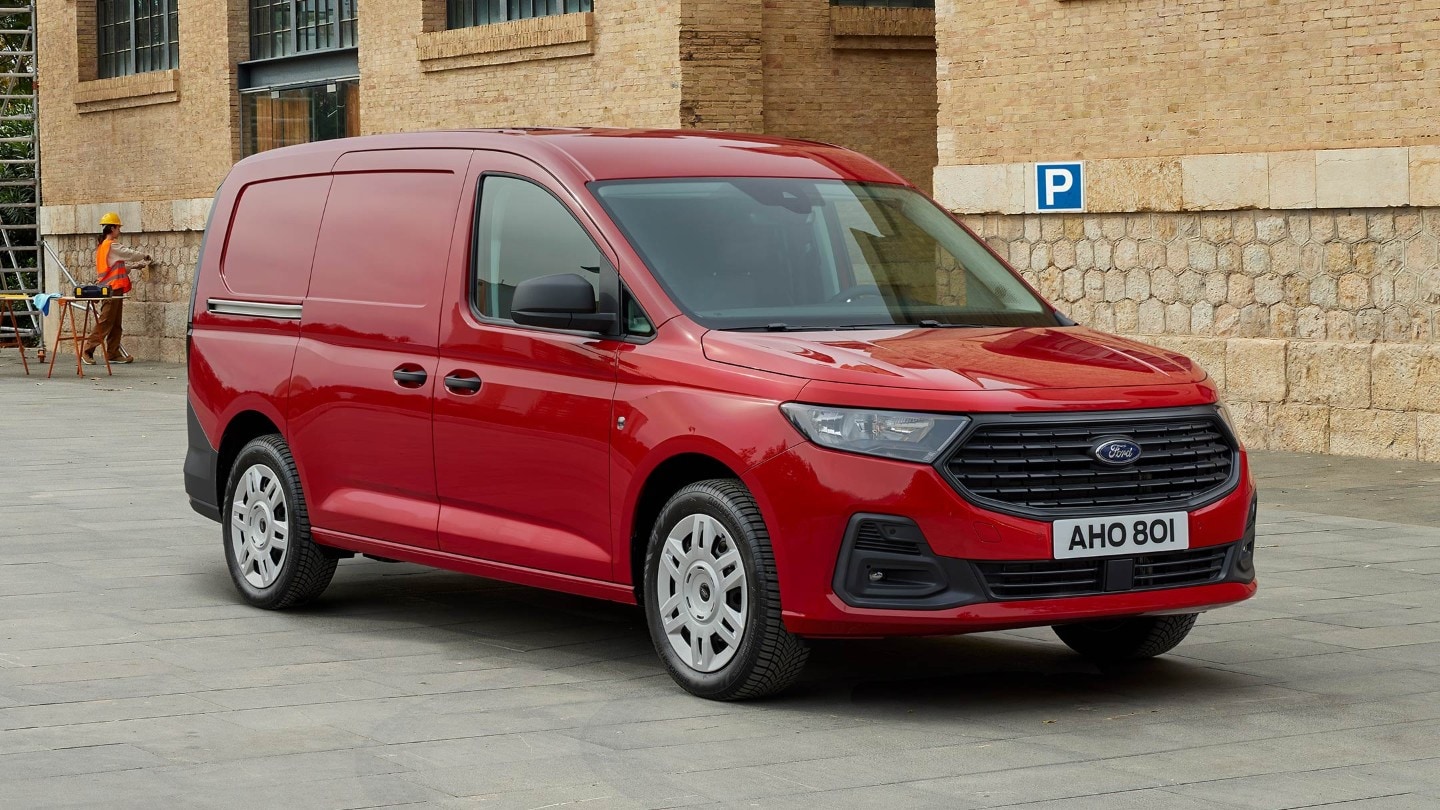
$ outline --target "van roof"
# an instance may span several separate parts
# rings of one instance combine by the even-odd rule
[[[258,164],[283,157],[288,165],[302,155],[318,162],[337,159],[346,152],[414,148],[459,148],[499,150],[530,158],[554,170],[558,161],[579,175],[582,181],[642,178],[702,177],[798,177],[906,184],[903,178],[865,155],[837,146],[817,142],[747,134],[692,130],[573,128],[518,128],[438,131],[376,135],[317,142],[262,152],[240,163],[265,174]]]

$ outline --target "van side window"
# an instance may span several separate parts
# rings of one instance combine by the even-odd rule
[[[577,273],[597,286],[599,274],[607,263],[598,249],[570,212],[548,191],[531,182],[507,176],[489,176],[482,180],[475,248],[476,263],[474,301],[481,314],[488,317],[509,320],[512,299],[516,285],[525,280],[554,274]]]

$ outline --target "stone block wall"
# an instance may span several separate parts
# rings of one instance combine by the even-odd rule
[[[185,362],[185,338],[191,302],[192,277],[199,254],[201,233],[186,231],[151,231],[122,241],[127,246],[146,252],[154,258],[155,264],[146,270],[132,270],[131,277],[135,288],[125,303],[123,318],[123,346],[138,359],[175,363]],[[96,237],[87,234],[55,237],[50,241],[72,274],[83,283],[93,283]],[[54,339],[53,321],[47,321],[47,337]]]
[[[968,223],[1052,302],[1084,325],[1129,336],[1186,354],[1204,366],[1220,386],[1247,443],[1253,448],[1440,461],[1440,208],[1399,208],[969,216]]]
[[[1214,376],[1250,447],[1440,461],[1440,154],[1440,133],[1432,123],[1440,104],[1440,0],[1107,0],[1017,3],[1006,0],[939,0],[936,11],[939,112],[936,197],[964,217],[1050,299],[1083,324],[1178,350],[1195,358]],[[1037,214],[1035,162],[1084,161],[1084,214]]]
[[[96,282],[95,256],[98,228],[93,226],[101,211],[116,210],[127,226],[120,243],[148,254],[155,260],[150,268],[130,271],[133,289],[125,303],[123,344],[137,359],[175,363],[184,362],[186,333],[193,286],[193,277],[211,201],[207,198],[161,202],[133,203],[106,203],[76,206],[52,206],[42,209],[42,232],[73,278],[80,284]],[[70,283],[53,260],[46,257],[46,288],[53,291],[64,290]],[[53,309],[45,324],[47,342],[56,334],[57,318]]]

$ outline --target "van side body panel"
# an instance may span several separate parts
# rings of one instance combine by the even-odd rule
[[[614,554],[608,493],[611,472],[610,449],[617,341],[570,333],[533,329],[478,315],[472,304],[472,254],[468,249],[447,282],[440,338],[440,377],[478,380],[476,391],[444,383],[435,388],[434,433],[437,486],[440,504],[439,548],[447,553],[600,582],[610,579]],[[468,237],[475,229],[477,188],[485,175],[520,178],[551,193],[573,216],[575,206],[570,191],[538,164],[505,152],[477,150],[463,204]],[[578,217],[606,261],[614,260],[603,239]]]
[[[320,229],[292,377],[288,436],[305,484],[312,526],[427,548],[436,548],[437,505],[431,425],[440,306],[460,190],[470,156],[467,150],[391,150],[346,153],[336,164],[331,193]]]

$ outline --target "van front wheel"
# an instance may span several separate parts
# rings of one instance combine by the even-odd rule
[[[314,600],[328,587],[338,562],[324,554],[311,538],[308,515],[293,457],[281,436],[269,434],[250,441],[238,454],[227,483],[222,526],[225,558],[235,586],[248,603],[266,609],[286,609]]]
[[[1082,656],[1101,663],[1150,658],[1168,652],[1181,642],[1195,625],[1199,614],[1182,614],[1154,617],[1137,617],[1106,621],[1098,621],[1059,625],[1052,628],[1061,641]]]
[[[739,481],[720,479],[695,483],[678,491],[665,506],[652,530],[644,571],[643,599],[648,628],[658,653],[673,678],[688,692],[711,700],[733,700],[760,697],[785,689],[798,678],[809,652],[803,641],[783,628],[779,591],[768,533],[752,496]]]

